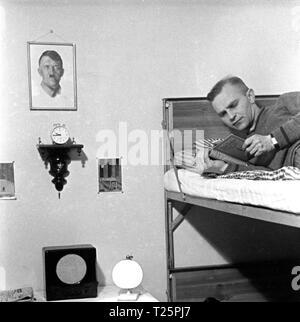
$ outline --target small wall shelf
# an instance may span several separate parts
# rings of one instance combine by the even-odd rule
[[[81,157],[82,150],[84,146],[81,144],[75,144],[74,141],[69,143],[63,144],[44,144],[38,143],[37,148],[41,157],[45,164],[45,167],[48,168],[48,164],[50,164],[50,175],[53,176],[52,182],[59,194],[60,199],[60,193],[67,182],[65,178],[69,175],[68,166],[72,160],[77,160],[79,156],[82,162],[83,168],[85,159]]]

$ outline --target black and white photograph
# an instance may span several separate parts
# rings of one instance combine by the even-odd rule
[[[103,159],[98,159],[98,183],[99,181],[98,193],[105,192],[122,192],[122,174],[121,159],[119,158],[111,158],[107,159],[105,158],[101,158]]]
[[[300,302],[300,0],[4,0],[0,0],[0,160],[9,162],[0,166],[0,302],[100,302],[97,317],[109,320],[203,320],[200,303],[277,302]]]
[[[29,42],[27,43],[28,51],[28,57],[29,93],[30,110],[77,110],[76,75],[76,62],[75,45],[66,43]]]
[[[15,199],[15,191],[14,170],[14,165],[13,161],[8,163],[0,163],[0,199]]]

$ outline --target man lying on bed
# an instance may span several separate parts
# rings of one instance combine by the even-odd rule
[[[208,151],[204,151],[204,158],[201,160],[197,159],[197,169],[199,173],[215,171],[221,173],[228,173],[237,171],[256,170],[276,170],[284,166],[294,166],[300,168],[300,151],[295,146],[299,144],[300,136],[300,92],[292,92],[281,95],[273,106],[263,107],[258,107],[255,101],[255,95],[253,90],[248,88],[240,78],[236,77],[228,77],[218,82],[211,90],[207,96],[213,107],[225,125],[233,132],[246,138],[243,147],[251,156],[249,167],[226,163],[220,160],[213,160],[208,157]]]

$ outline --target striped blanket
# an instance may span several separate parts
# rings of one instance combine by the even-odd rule
[[[234,172],[223,175],[219,175],[215,177],[217,178],[232,179],[236,179],[259,180],[300,180],[300,169],[295,167],[290,166],[286,166],[274,171],[257,170]]]

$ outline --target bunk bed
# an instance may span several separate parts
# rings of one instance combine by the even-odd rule
[[[263,182],[252,181],[243,186],[240,181],[236,184],[227,179],[204,179],[196,174],[183,169],[177,170],[172,161],[174,155],[177,151],[193,149],[193,142],[201,135],[208,138],[212,137],[219,138],[225,137],[229,132],[212,108],[209,102],[204,98],[164,98],[163,103],[163,120],[162,125],[165,130],[165,139],[164,143],[165,159],[164,179],[165,189],[165,216],[168,284],[167,289],[168,301],[201,301],[219,296],[218,300],[229,298],[234,298],[233,294],[237,294],[235,300],[241,299],[242,290],[251,288],[251,281],[244,281],[239,272],[242,266],[243,271],[254,271],[254,275],[263,283],[268,275],[268,266],[275,263],[238,263],[230,265],[190,267],[176,267],[175,262],[174,235],[175,231],[184,221],[191,208],[198,207],[200,215],[202,210],[209,209],[227,214],[231,214],[292,227],[300,228],[300,202],[295,201],[295,197],[300,188],[300,181]],[[277,269],[271,283],[274,291],[275,284],[283,290],[282,299],[287,300],[299,300],[299,293],[291,292],[290,282],[285,279],[290,277],[291,262],[276,263]],[[263,198],[236,199],[236,196],[249,196],[244,189],[257,189],[262,182],[265,186],[260,188],[271,195],[268,202]],[[257,105],[272,105],[278,97],[277,95],[256,96]],[[281,200],[286,202],[278,202],[278,195],[272,198],[272,188],[277,184],[284,184],[281,195]],[[215,187],[220,187],[221,193],[214,195]],[[230,192],[228,188],[230,183],[237,189]],[[293,191],[290,200],[288,191]],[[199,181],[201,186],[195,188]],[[176,216],[174,216],[175,204],[176,206]],[[178,212],[178,202],[181,206]],[[268,285],[270,293],[273,290]],[[249,195],[254,196],[252,190]],[[247,296],[242,299],[247,301]]]

